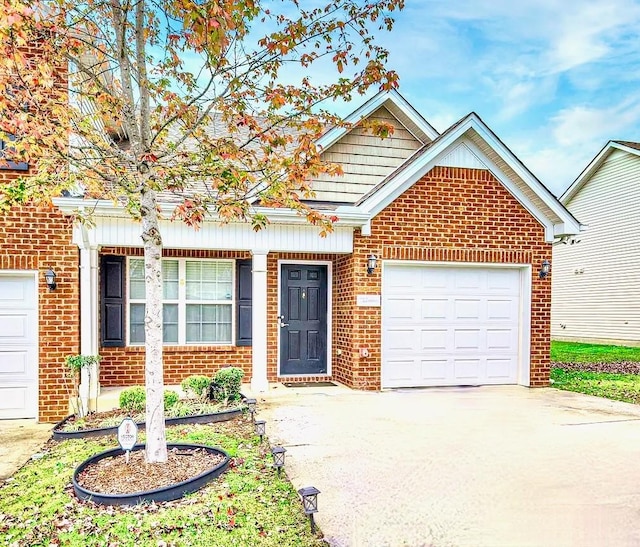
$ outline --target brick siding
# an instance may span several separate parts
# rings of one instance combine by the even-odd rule
[[[72,242],[72,225],[70,220],[54,208],[46,208],[30,205],[14,209],[3,215],[0,225],[0,270],[38,270],[38,337],[39,421],[46,422],[57,421],[66,415],[68,410],[69,386],[66,380],[65,355],[79,353],[80,330],[78,248]],[[50,267],[56,272],[58,286],[55,291],[49,291],[42,274]],[[4,169],[0,171],[0,185],[24,174]]]
[[[544,241],[544,229],[495,178],[488,170],[436,167],[373,219],[370,236],[355,235],[353,256],[337,259],[336,274],[339,278],[335,286],[334,322],[337,326],[333,347],[342,354],[334,359],[334,377],[353,388],[375,390],[381,388],[381,308],[355,306],[356,294],[381,294],[381,267],[377,268],[371,277],[366,274],[366,259],[371,252],[383,260],[402,260],[446,262],[532,264],[531,331],[531,386],[547,386],[549,381],[550,315],[551,279],[539,279],[538,270],[543,260],[551,258],[551,246]],[[358,351],[364,346],[369,350],[369,357],[361,358]]]

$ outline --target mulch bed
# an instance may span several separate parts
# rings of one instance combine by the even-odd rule
[[[168,462],[151,464],[146,462],[144,449],[131,452],[128,465],[124,454],[111,458],[106,458],[98,461],[91,465],[78,476],[78,484],[89,491],[105,494],[131,494],[166,487],[192,478],[215,467],[225,459],[221,454],[212,454],[201,448],[173,448],[168,451]]]
[[[551,363],[551,368],[559,368],[565,370],[596,372],[620,374],[640,374],[640,362],[626,361],[606,363],[608,362],[581,363]]]

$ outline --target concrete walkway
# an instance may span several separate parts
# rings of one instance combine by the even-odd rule
[[[52,424],[40,424],[33,420],[0,420],[0,481],[7,479],[29,460],[33,454],[38,452],[51,436]]]
[[[258,418],[267,420],[267,431],[272,443],[286,446],[286,471],[296,488],[313,485],[321,491],[316,521],[332,546],[511,546],[640,546],[640,407],[551,389],[530,389],[519,387],[443,388],[372,393],[354,392],[342,387],[291,389],[281,386],[260,397]]]

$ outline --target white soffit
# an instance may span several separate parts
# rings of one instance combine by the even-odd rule
[[[205,222],[198,231],[181,222],[172,222],[168,220],[160,220],[160,227],[164,247],[175,249],[244,250],[263,249],[273,251],[333,253],[351,253],[353,249],[353,227],[335,226],[333,232],[324,237],[319,236],[319,228],[310,225],[278,224],[271,224],[258,232],[254,231],[249,223],[236,223],[222,224],[214,222]],[[138,247],[142,246],[141,225],[125,217],[95,217],[95,226],[87,230],[89,246],[127,246]],[[75,230],[75,244],[83,245],[81,230]]]

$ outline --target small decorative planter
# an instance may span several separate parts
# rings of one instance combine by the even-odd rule
[[[104,505],[134,505],[145,502],[161,502],[174,500],[182,497],[187,494],[195,492],[220,475],[227,469],[230,459],[227,453],[218,448],[203,445],[174,443],[167,445],[168,449],[203,449],[212,454],[217,454],[223,457],[222,461],[212,468],[189,479],[164,487],[146,491],[141,491],[128,494],[108,494],[87,490],[78,483],[79,476],[85,469],[105,458],[111,458],[124,455],[124,451],[119,448],[111,449],[93,456],[86,460],[76,468],[73,477],[73,486],[75,494],[79,499],[88,500]],[[145,449],[143,444],[133,446],[132,452]]]
[[[171,418],[166,418],[165,422],[167,426],[174,425],[208,423],[212,423],[231,420],[242,413],[245,408],[241,407],[213,413],[205,414],[197,414],[188,416]],[[69,416],[54,426],[52,433],[53,440],[60,441],[68,439],[73,439],[93,437],[116,434],[118,426],[72,431],[63,431],[63,427],[73,416]],[[145,429],[145,422],[137,423],[139,429]]]

